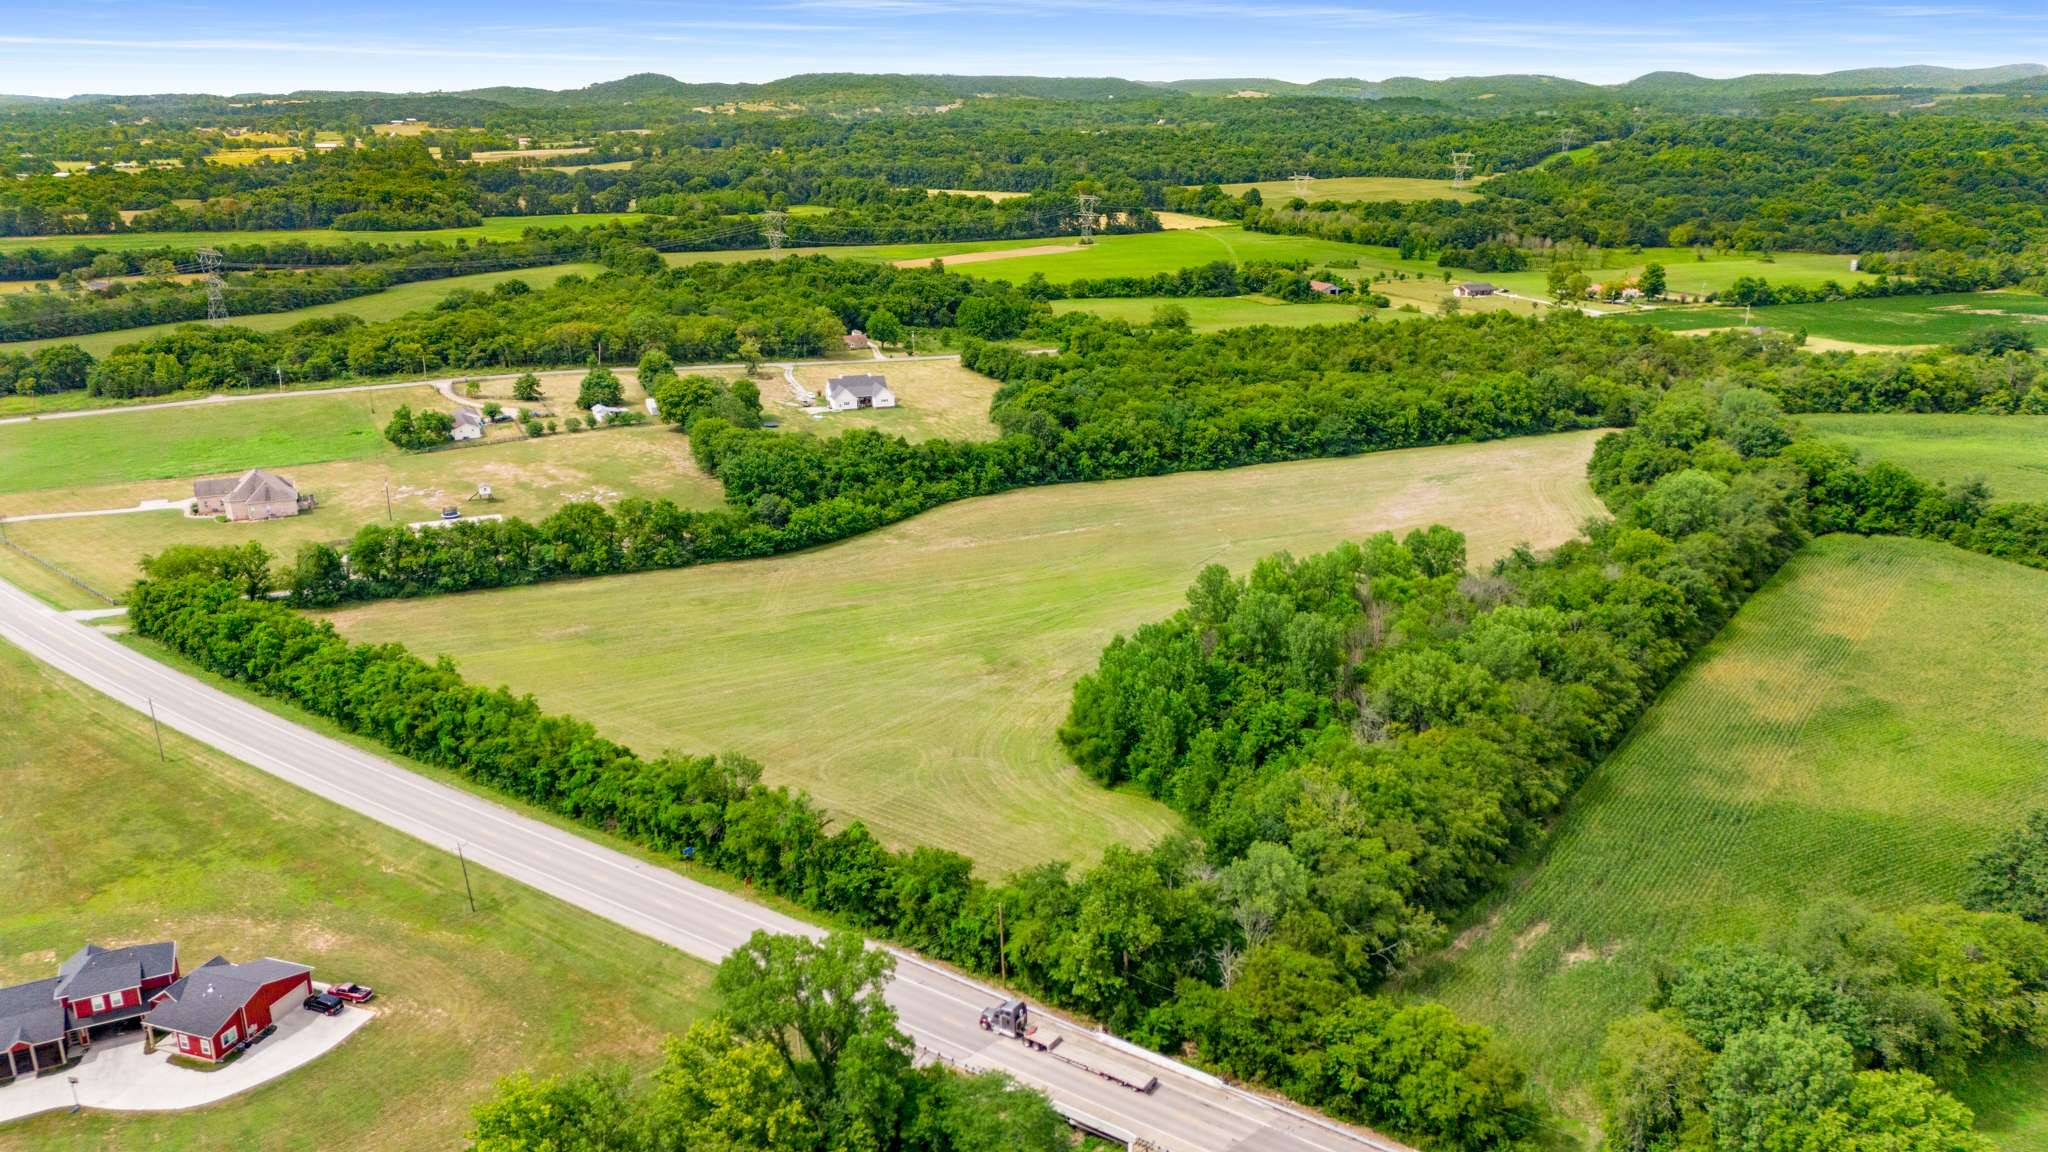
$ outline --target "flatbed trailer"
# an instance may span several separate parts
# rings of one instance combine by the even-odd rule
[[[1086,1049],[1067,1043],[1063,1034],[1056,1029],[1033,1023],[1029,1007],[1020,1000],[1010,1000],[982,1011],[980,1023],[983,1029],[1016,1039],[1032,1050],[1050,1054],[1053,1058],[1109,1081],[1141,1093],[1149,1093],[1158,1085],[1157,1076],[1143,1062],[1097,1046]]]

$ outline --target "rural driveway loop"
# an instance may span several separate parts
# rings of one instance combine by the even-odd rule
[[[711,888],[322,735],[157,662],[0,581],[0,637],[130,708],[153,708],[159,722],[259,769],[447,851],[460,842],[471,860],[583,909],[714,963],[759,929],[816,936],[821,930],[732,894]],[[898,950],[899,964],[887,994],[916,1045],[969,1068],[997,1068],[1048,1094],[1061,1109],[1128,1137],[1146,1137],[1172,1152],[1401,1152],[1397,1143],[1229,1086],[1167,1058],[1145,1053],[1161,1077],[1157,1091],[1142,1096],[1018,1045],[994,1041],[978,1027],[977,1011],[1000,994],[982,984]],[[1075,1028],[1067,1041],[1084,1053],[1092,1044],[1121,1049],[1121,1042]]]

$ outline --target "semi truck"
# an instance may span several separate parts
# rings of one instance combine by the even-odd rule
[[[1108,1081],[1141,1093],[1150,1093],[1158,1084],[1157,1076],[1140,1061],[1107,1051],[1089,1050],[1066,1044],[1064,1035],[1056,1029],[1033,1022],[1028,1005],[1024,1001],[1012,999],[982,1010],[979,1021],[982,1030],[1015,1039],[1034,1051],[1044,1052],[1056,1059]]]

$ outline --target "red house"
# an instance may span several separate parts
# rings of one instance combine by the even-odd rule
[[[110,949],[88,944],[59,965],[58,977],[0,989],[0,1081],[66,1064],[94,1039],[125,1028],[132,1029],[148,1010],[151,998],[177,980],[179,970],[175,943],[165,942]]]
[[[146,1027],[166,1036],[175,1036],[178,1053],[208,1062],[224,1058],[241,1040],[272,1024],[275,1005],[311,994],[310,967],[270,957],[234,965],[218,955],[156,994],[144,1020]]]

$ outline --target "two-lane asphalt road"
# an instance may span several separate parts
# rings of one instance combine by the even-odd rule
[[[714,963],[756,931],[817,934],[817,929],[730,893],[711,888],[323,736],[128,649],[108,636],[0,581],[0,637],[125,705],[153,711],[161,723],[307,790],[451,852],[461,843],[469,859],[617,923]],[[994,989],[902,952],[888,993],[905,1029],[922,1051],[971,1068],[998,1068],[1047,1093],[1062,1110],[1110,1133],[1152,1141],[1167,1152],[1391,1152],[1401,1145],[1222,1084],[1198,1071],[1146,1052],[1160,1080],[1154,1093],[1142,1095],[978,1029],[978,1010],[1000,998]],[[1069,1052],[1110,1051],[1122,1042],[1067,1026]],[[1139,1058],[1128,1048],[1117,1054],[1126,1062]]]

